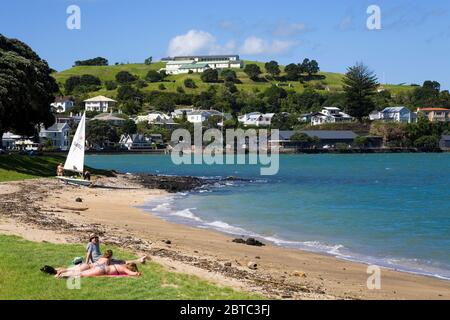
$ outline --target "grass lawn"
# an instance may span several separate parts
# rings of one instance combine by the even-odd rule
[[[45,177],[52,177],[56,175],[56,168],[59,163],[64,163],[66,156],[58,155],[32,156],[13,154],[11,155],[0,155],[0,182]],[[98,170],[90,168],[87,168],[92,174],[111,175],[111,172],[103,170]]]
[[[22,300],[37,299],[91,299],[95,300],[118,299],[154,299],[158,300],[181,299],[264,299],[258,295],[236,291],[230,288],[219,287],[202,280],[194,276],[168,272],[161,266],[152,262],[138,266],[142,276],[138,278],[81,278],[80,289],[68,289],[67,281],[44,274],[38,269],[45,265],[60,266],[69,264],[74,257],[83,255],[84,249],[82,245],[69,245],[29,242],[18,237],[0,235],[0,299],[18,299]],[[127,259],[134,258],[130,254],[113,247],[115,256]]]
[[[84,74],[89,74],[100,78],[103,82],[109,80],[115,80],[115,75],[120,71],[127,71],[138,76],[143,80],[149,70],[159,70],[165,66],[165,62],[155,62],[150,65],[140,64],[131,64],[107,66],[83,66],[75,67],[53,74],[62,89],[66,80],[71,76],[80,76]],[[147,92],[158,90],[161,83],[165,86],[167,92],[176,92],[178,87],[182,87],[186,93],[197,94],[208,89],[211,84],[202,82],[200,78],[202,74],[181,74],[179,75],[171,75],[167,77],[165,82],[149,83],[147,87],[141,89],[142,91]],[[253,82],[242,69],[234,69],[241,83],[236,85],[239,90],[250,91],[259,90],[261,92],[280,81],[275,80],[263,82]],[[327,87],[332,91],[342,91],[342,80],[344,75],[339,73],[322,72],[318,73],[326,77],[322,80],[317,80],[309,81],[307,85],[313,88],[317,83]],[[394,94],[411,90],[414,87],[395,85],[384,85],[388,89]],[[98,91],[89,93],[90,96],[103,95],[114,98],[117,94],[117,89],[108,91],[103,87]],[[297,81],[290,81],[285,84],[290,84],[292,89],[299,93],[305,91],[305,86]],[[195,89],[189,89],[184,87],[184,79],[189,78],[194,80],[197,86]],[[253,61],[245,61],[245,64],[257,64],[261,69],[263,73],[260,77],[265,77],[269,76],[265,72],[264,63]],[[318,92],[326,93],[326,90],[318,90]],[[284,72],[284,66],[280,66],[281,71]]]

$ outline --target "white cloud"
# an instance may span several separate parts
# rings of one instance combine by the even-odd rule
[[[289,52],[298,42],[293,41],[273,40],[272,42],[253,36],[246,39],[240,50],[240,53],[250,55],[275,54],[281,54]]]
[[[270,41],[253,36],[246,38],[244,42],[241,46],[238,46],[235,41],[230,41],[224,44],[219,44],[216,38],[211,34],[205,31],[197,30],[192,29],[185,34],[176,36],[170,40],[167,52],[169,56],[197,55],[198,54],[229,54],[236,53],[250,55],[277,54],[283,54],[288,52],[298,43],[297,41],[277,40]]]
[[[195,55],[196,54],[213,54],[230,53],[236,49],[236,45],[234,41],[230,41],[223,45],[218,44],[216,38],[211,34],[207,32],[199,30],[189,30],[186,34],[177,36],[171,39],[169,43],[168,52],[169,56]]]

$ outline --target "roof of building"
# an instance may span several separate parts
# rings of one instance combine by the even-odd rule
[[[100,95],[101,96],[97,96],[89,99],[84,100],[84,102],[116,102],[116,100],[111,99],[107,97]]]
[[[442,108],[418,108],[418,111],[450,111],[450,109]]]
[[[442,135],[441,138],[441,140],[450,141],[450,135]]]
[[[239,59],[239,55],[197,55],[199,56],[193,55],[195,56],[176,56],[171,59],[176,60],[184,60],[203,59],[222,59],[226,60],[230,58],[234,58]]]
[[[210,66],[206,63],[193,63],[189,64],[183,65],[179,68],[182,69],[200,69],[209,67]]]
[[[68,126],[68,124],[64,122],[65,123],[56,123],[46,129],[44,128],[40,131],[49,132],[61,132],[64,128],[64,127]]]
[[[388,107],[382,110],[381,112],[383,113],[387,112],[390,113],[399,112],[405,109],[410,112],[410,110],[404,106],[400,106],[396,107]]]
[[[118,117],[113,114],[109,113],[103,113],[94,117],[92,120],[110,121],[125,121],[125,119]]]
[[[352,131],[334,130],[306,130],[304,131],[299,131],[311,137],[316,137],[322,140],[352,140],[356,138],[357,134]],[[285,141],[289,140],[296,131],[290,130],[288,131],[284,130],[279,130],[279,140]]]

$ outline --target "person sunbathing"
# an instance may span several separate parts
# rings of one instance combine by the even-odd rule
[[[124,265],[111,265],[109,266],[105,264],[101,264],[97,265],[90,269],[80,272],[75,270],[64,272],[59,275],[60,278],[75,277],[87,277],[110,276],[117,276],[122,275],[135,276],[139,276],[142,274],[138,270],[136,263],[128,263]]]
[[[96,262],[92,263],[84,263],[68,268],[60,267],[62,268],[57,268],[55,269],[57,273],[56,273],[55,277],[60,277],[61,274],[69,272],[80,273],[84,271],[86,271],[94,267],[103,265],[107,265],[111,264],[111,261],[113,254],[112,250],[106,250],[102,257],[96,260]]]

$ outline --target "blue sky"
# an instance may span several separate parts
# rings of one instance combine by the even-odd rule
[[[0,8],[0,33],[26,42],[55,69],[62,70],[70,67],[75,60],[101,56],[108,58],[110,62],[142,62],[148,55],[157,59],[172,54],[183,54],[236,53],[247,59],[265,61],[273,59],[281,63],[300,62],[305,57],[317,59],[323,71],[345,72],[345,68],[361,60],[376,72],[381,82],[397,83],[420,83],[429,79],[440,81],[444,89],[450,89],[450,2],[446,0],[411,1],[375,0],[305,1],[301,0],[217,1],[193,0],[189,1],[133,0],[124,1],[114,0],[2,0]],[[366,21],[369,16],[366,11],[370,4],[377,4],[381,10],[382,30],[367,30]],[[81,30],[70,30],[66,27],[67,7],[74,4],[81,8]]]

